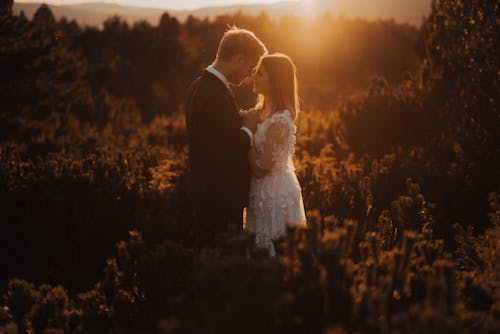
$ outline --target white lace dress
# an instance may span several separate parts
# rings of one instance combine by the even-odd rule
[[[292,158],[294,151],[296,127],[288,110],[273,114],[258,125],[253,141],[257,151],[257,165],[261,166],[264,149],[272,148],[272,169],[262,178],[256,178],[252,176],[251,180],[249,202],[246,215],[246,229],[255,235],[255,241],[257,246],[268,249],[270,256],[274,257],[276,253],[271,240],[284,235],[286,223],[293,223],[305,225],[306,220],[300,186],[296,176]],[[273,131],[268,131],[271,126]]]

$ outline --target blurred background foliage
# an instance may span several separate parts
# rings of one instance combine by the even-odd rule
[[[254,18],[241,13],[209,20],[190,17],[184,23],[165,13],[156,26],[143,21],[129,25],[119,17],[108,18],[101,29],[83,27],[64,19],[56,21],[47,6],[41,5],[32,20],[12,13],[12,0],[0,4],[0,200],[1,220],[0,331],[47,333],[306,333],[499,332],[500,292],[497,284],[500,271],[499,141],[498,2],[485,0],[434,0],[431,13],[418,28],[389,21],[337,18],[327,15],[311,19],[287,17],[275,22],[264,13]],[[290,229],[278,243],[279,259],[268,259],[257,249],[247,259],[250,235],[221,235],[218,248],[201,249],[192,234],[192,214],[186,180],[187,152],[182,103],[187,86],[213,59],[220,36],[232,24],[255,31],[271,50],[290,54],[298,67],[303,110],[299,117],[295,161],[308,215],[308,229]],[[235,89],[242,108],[255,103],[250,84]]]

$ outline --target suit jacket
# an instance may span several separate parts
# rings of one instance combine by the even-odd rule
[[[249,136],[241,129],[241,123],[236,102],[233,95],[219,78],[206,70],[191,84],[185,105],[185,112],[188,138],[191,187],[195,203],[213,204],[220,210],[232,211],[243,208],[248,203],[250,175],[247,154],[250,144]]]

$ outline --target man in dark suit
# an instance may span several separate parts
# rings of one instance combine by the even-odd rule
[[[204,244],[214,244],[216,233],[242,230],[242,212],[248,202],[250,175],[250,171],[247,159],[248,150],[253,144],[253,132],[255,132],[257,121],[255,115],[250,113],[240,117],[239,110],[230,86],[240,84],[250,76],[260,57],[268,52],[262,42],[250,31],[233,27],[226,32],[220,41],[215,61],[191,85],[185,105],[185,111],[189,149],[190,179],[192,197],[196,213],[196,237]]]

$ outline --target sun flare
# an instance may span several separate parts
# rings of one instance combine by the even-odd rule
[[[308,17],[311,17],[315,15],[317,7],[315,2],[317,2],[314,0],[301,0],[302,5],[303,9],[303,13]]]

